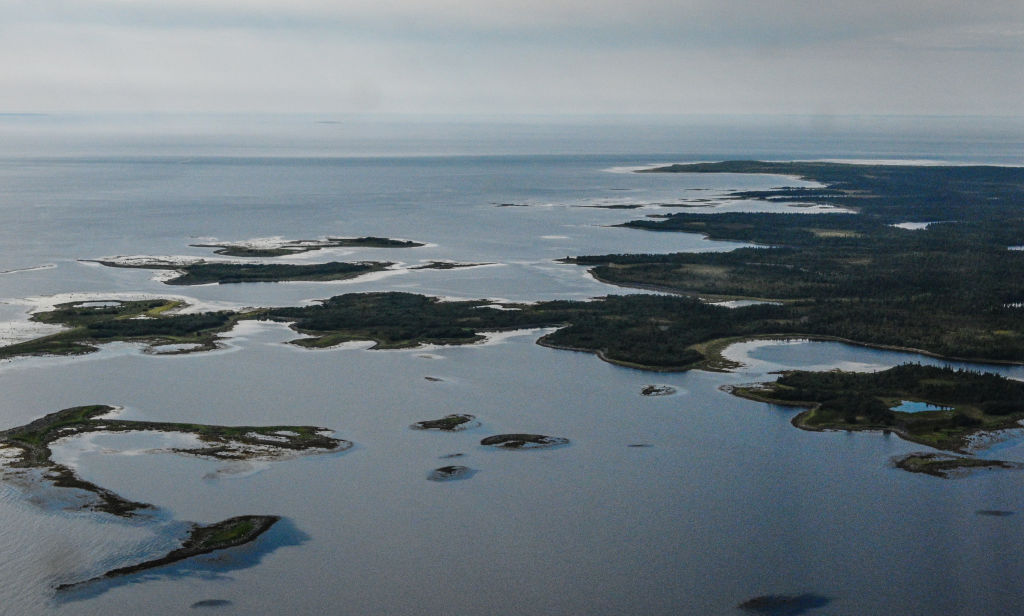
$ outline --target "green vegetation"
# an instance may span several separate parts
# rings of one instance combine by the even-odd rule
[[[229,426],[119,420],[99,417],[116,409],[103,404],[68,408],[49,414],[28,424],[0,432],[0,446],[20,449],[20,457],[8,463],[9,468],[42,469],[46,479],[58,487],[76,488],[93,493],[98,500],[91,508],[124,517],[131,517],[139,510],[152,508],[148,504],[129,501],[106,489],[81,479],[71,469],[52,460],[50,444],[57,439],[91,432],[155,431],[194,434],[204,444],[199,447],[173,450],[177,453],[226,460],[281,457],[287,454],[345,450],[352,446],[351,442],[323,435],[325,429],[311,426]]]
[[[93,581],[129,575],[171,564],[196,556],[249,543],[268,530],[282,518],[278,516],[247,515],[234,517],[209,525],[194,524],[180,547],[161,557],[132,565],[113,569],[95,578],[81,582],[59,585],[56,590],[68,590]]]
[[[189,264],[175,264],[163,262],[127,263],[116,261],[104,260],[98,262],[109,267],[175,270],[182,273],[178,276],[163,282],[174,285],[224,284],[262,282],[305,281],[326,281],[350,279],[369,273],[384,270],[394,264],[389,262],[333,262],[306,265],[284,264],[219,263],[201,261]]]
[[[76,302],[57,305],[54,310],[34,314],[31,320],[68,327],[65,331],[16,344],[0,347],[0,359],[25,355],[71,355],[96,352],[96,344],[117,341],[136,341],[154,344],[193,344],[204,350],[216,347],[217,334],[231,329],[236,322],[248,315],[225,311],[189,314],[173,314],[173,310],[182,306],[182,302],[176,300],[154,299],[137,301],[111,301],[109,306],[90,306],[93,302]]]
[[[425,245],[418,242],[371,236],[351,238],[328,238],[324,240],[289,240],[265,247],[255,246],[248,243],[195,244],[192,247],[215,248],[214,254],[236,257],[260,257],[265,258],[292,255],[329,248],[340,247],[385,248],[401,248],[420,247]]]
[[[677,214],[629,222],[623,226],[650,230],[700,233],[715,239],[745,241],[763,245],[724,253],[698,253],[583,256],[566,261],[588,266],[598,279],[615,284],[700,296],[766,299],[785,302],[785,308],[765,334],[792,333],[843,339],[880,346],[909,347],[944,356],[994,361],[1024,362],[1024,320],[1015,304],[1024,300],[1024,278],[1006,274],[1024,269],[1024,252],[1006,250],[1024,238],[1024,169],[988,167],[931,167],[847,165],[828,163],[778,163],[734,162],[666,167],[656,171],[797,174],[826,184],[827,188],[795,188],[737,193],[737,197],[800,202],[823,202],[858,210],[858,214],[771,214],[767,213]],[[946,221],[915,232],[893,227],[894,222]]]
[[[775,382],[753,387],[734,388],[734,394],[769,403],[810,407],[794,418],[793,424],[804,429],[879,430],[892,431],[907,440],[945,450],[962,451],[973,434],[1017,427],[1024,416],[1024,384],[990,373],[982,373],[913,364],[906,364],[876,373],[820,372],[794,371],[783,374]],[[903,400],[922,401],[949,409],[911,413],[891,410]]]
[[[482,308],[490,303],[482,301],[443,302],[434,298],[406,293],[366,293],[336,296],[312,306],[268,309],[265,314],[268,318],[292,322],[296,330],[311,337],[295,341],[301,346],[317,348],[327,347],[351,340],[374,340],[379,348],[405,348],[424,343],[441,344],[458,344],[474,342],[483,338],[477,333],[486,328],[517,327],[519,311],[501,311]]]
[[[419,295],[391,292],[340,295],[308,307],[266,309],[262,314],[269,318],[293,322],[295,329],[309,337],[295,341],[298,345],[320,348],[351,340],[374,340],[379,348],[403,348],[425,343],[438,344],[465,344],[483,339],[479,332],[566,325],[560,329],[541,338],[540,343],[551,347],[593,352],[610,362],[659,370],[683,370],[699,364],[705,357],[689,346],[701,341],[735,333],[751,335],[767,329],[779,330],[782,326],[774,324],[785,312],[780,306],[762,305],[731,309],[708,305],[695,299],[665,296],[612,296],[588,302],[554,301],[504,307],[514,309],[496,310],[485,300],[447,302]]]
[[[709,305],[694,298],[665,296],[632,295],[628,296],[610,296],[591,303],[572,317],[568,326],[542,337],[538,343],[551,347],[593,352],[606,361],[631,367],[666,371],[708,367],[707,356],[697,348],[700,343],[729,336],[754,336],[766,331],[775,332],[791,331],[785,308],[773,305],[756,305],[735,309]]]

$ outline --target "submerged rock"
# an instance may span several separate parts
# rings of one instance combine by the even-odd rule
[[[428,475],[427,479],[433,481],[450,481],[470,478],[476,471],[465,466],[455,465],[451,465],[435,469]]]
[[[565,438],[534,434],[526,434],[519,433],[515,434],[504,434],[488,437],[481,440],[481,445],[512,449],[519,449],[549,447],[564,445],[569,443],[569,439]]]
[[[465,414],[450,414],[440,419],[423,421],[417,422],[410,427],[414,429],[429,430],[457,431],[481,425],[475,421],[475,415]]]
[[[769,616],[797,616],[813,609],[825,606],[831,602],[829,598],[809,593],[797,595],[765,595],[753,598],[741,603],[738,607],[746,611]]]
[[[645,396],[662,396],[675,394],[677,390],[673,387],[666,385],[657,385],[652,384],[644,386],[641,390],[641,394]]]
[[[198,601],[189,606],[193,609],[202,608],[211,608],[226,607],[232,605],[232,601],[223,599],[209,599]]]

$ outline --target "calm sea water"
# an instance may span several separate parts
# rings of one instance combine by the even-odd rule
[[[482,345],[387,351],[350,348],[308,352],[283,344],[295,335],[282,325],[245,323],[216,352],[170,357],[145,355],[134,345],[115,344],[90,357],[22,359],[0,363],[0,429],[19,425],[59,408],[95,402],[123,406],[126,418],[226,424],[315,424],[356,443],[349,452],[261,464],[225,464],[154,452],[173,443],[156,435],[90,435],[61,444],[55,456],[89,480],[162,509],[157,519],[137,524],[64,509],[54,491],[15,481],[0,482],[0,606],[16,614],[193,613],[196,601],[222,601],[206,611],[228,614],[333,613],[360,614],[738,614],[737,604],[758,595],[814,593],[832,600],[818,614],[1015,614],[1024,599],[1019,544],[1024,537],[1024,476],[1010,471],[945,481],[892,469],[891,457],[923,448],[880,434],[808,433],[789,425],[793,411],[731,397],[720,386],[755,381],[785,367],[879,369],[905,361],[937,361],[906,354],[806,341],[736,345],[729,351],[745,365],[732,374],[657,374],[611,366],[588,354],[549,350],[533,344],[541,332],[522,332]],[[200,306],[288,305],[347,292],[399,290],[449,297],[536,300],[630,292],[601,284],[556,258],[579,254],[731,249],[739,245],[687,235],[649,233],[610,226],[692,199],[713,198],[718,209],[762,209],[762,204],[725,202],[726,190],[795,184],[791,177],[632,175],[621,168],[674,161],[727,158],[888,158],[1019,164],[1023,133],[1016,124],[884,119],[665,122],[403,122],[345,118],[168,118],[0,117],[0,332],[17,336],[31,307],[69,297],[98,298],[141,294],[185,296]],[[410,265],[437,259],[493,263],[486,268],[399,271],[383,278],[347,282],[170,287],[151,279],[151,272],[106,268],[80,261],[109,255],[210,255],[189,244],[277,236],[292,239],[363,235],[401,237],[429,243],[424,248],[335,250],[306,253],[295,262],[374,259]],[[188,521],[209,522],[246,513],[282,514],[287,520],[251,546],[59,596],[52,587],[167,551]],[[524,452],[486,451],[477,442],[498,432],[535,432],[571,438],[568,448]],[[407,429],[411,422],[471,412],[483,425],[461,433],[437,434]],[[465,481],[438,483],[425,478],[451,454],[478,472]],[[1020,439],[1009,438],[980,453],[1024,462]],[[641,397],[647,383],[675,386],[674,396]],[[1024,379],[1024,367],[1001,367],[1001,373]],[[634,211],[581,206],[639,204]],[[1007,516],[977,515],[978,510],[1015,511]]]

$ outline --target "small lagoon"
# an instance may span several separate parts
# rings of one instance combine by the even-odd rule
[[[952,407],[939,406],[919,401],[902,400],[897,406],[891,407],[891,410],[899,412],[910,413],[914,413],[932,411],[945,411],[952,410]]]

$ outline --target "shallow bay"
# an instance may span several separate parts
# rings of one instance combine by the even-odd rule
[[[651,373],[610,365],[589,354],[537,347],[538,331],[499,336],[493,344],[377,352],[357,345],[312,351],[283,344],[297,336],[281,324],[242,322],[218,351],[178,356],[146,356],[138,345],[115,343],[86,358],[21,358],[0,363],[0,430],[83,403],[124,406],[123,419],[221,424],[323,425],[356,444],[350,451],[268,463],[209,461],[150,451],[161,442],[125,434],[72,440],[62,454],[84,479],[160,508],[162,519],[141,525],[61,509],[31,486],[0,481],[0,582],[0,603],[19,613],[124,614],[143,612],[190,613],[189,605],[208,600],[223,614],[325,613],[516,614],[529,608],[552,614],[730,614],[751,597],[809,593],[830,598],[827,614],[904,613],[1013,614],[1024,597],[1016,546],[1024,536],[1023,516],[978,516],[977,511],[1024,511],[1021,473],[1006,470],[947,481],[901,472],[888,461],[921,447],[878,433],[807,433],[789,425],[796,411],[736,398],[719,387],[770,379],[772,371],[792,368],[876,370],[905,361],[946,363],[916,355],[824,342],[753,342],[732,346],[726,355],[745,364],[732,373]],[[675,161],[651,148],[644,155],[315,158],[92,157],[1,160],[0,270],[57,265],[0,275],[0,317],[20,323],[33,300],[59,293],[182,295],[209,307],[286,306],[347,292],[397,290],[441,296],[535,301],[631,292],[599,283],[578,267],[553,261],[573,254],[731,249],[741,244],[607,226],[652,213],[672,211],[657,204],[794,183],[778,176],[668,176],[614,173],[609,168]],[[146,271],[104,268],[77,260],[117,255],[210,255],[192,244],[276,236],[293,239],[369,235],[425,242],[420,248],[332,248],[283,259],[295,263],[372,260],[418,265],[435,260],[497,263],[489,267],[408,271],[366,280],[197,286],[171,291]],[[292,526],[233,553],[150,572],[141,581],[57,599],[52,586],[168,551],[184,519],[208,523],[243,514],[283,515]],[[487,435],[523,432],[567,437],[568,446],[530,451],[494,451],[478,444]],[[455,413],[473,414],[481,425],[456,433],[410,430],[411,423]],[[476,471],[462,481],[427,481],[430,470],[455,463]],[[1024,462],[1020,440],[1010,439],[979,453]],[[1024,379],[1020,366],[974,366]],[[642,396],[650,383],[673,387],[674,395]],[[817,146],[798,141],[790,157],[813,154]],[[645,206],[631,210],[574,207],[624,203]]]

